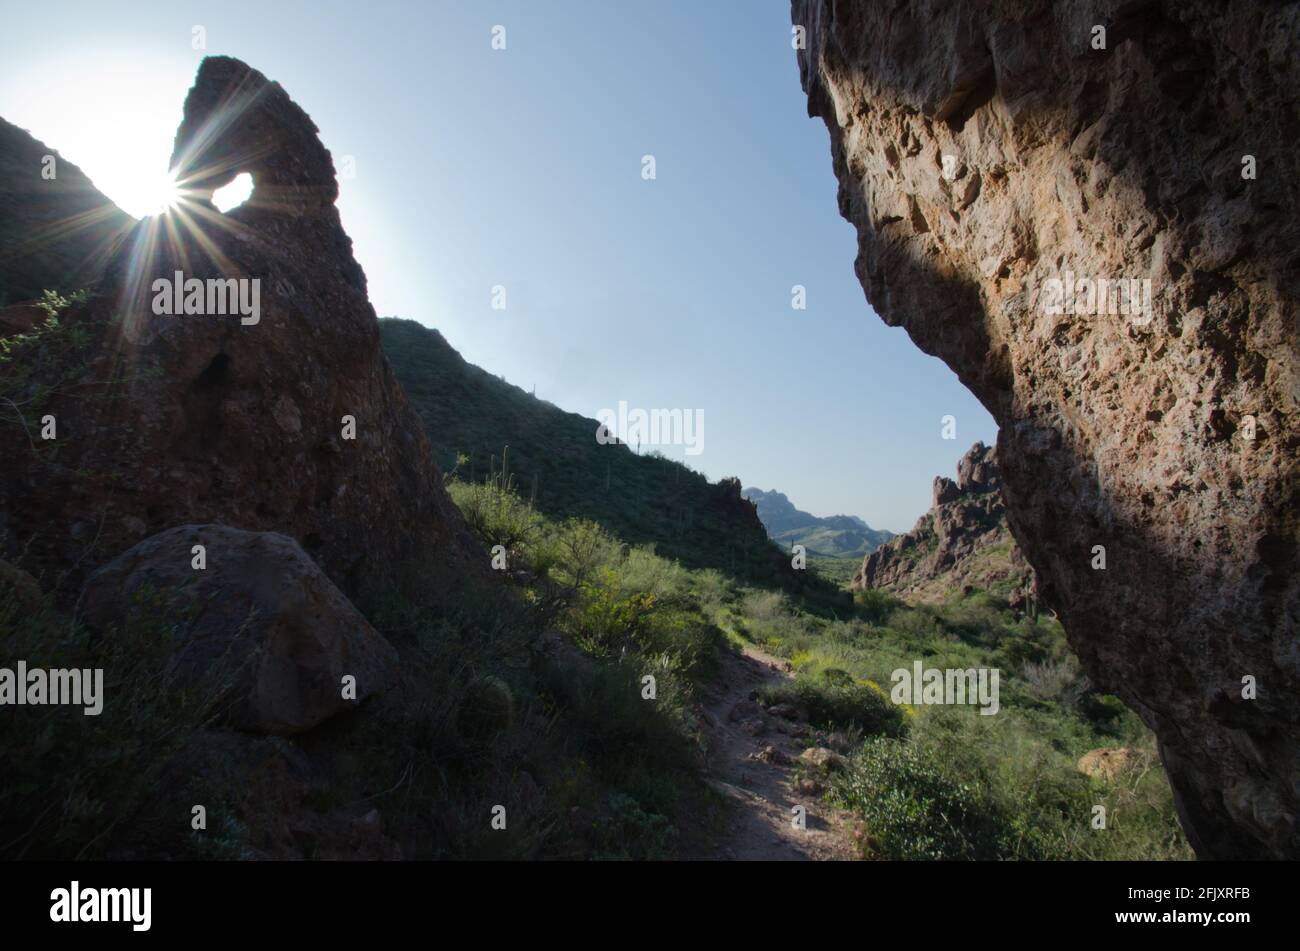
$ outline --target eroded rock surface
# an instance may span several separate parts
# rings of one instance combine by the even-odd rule
[[[1297,648],[1300,446],[1296,290],[1299,271],[1300,4],[1203,0],[1145,2],[1041,0],[971,3],[793,0],[793,23],[806,29],[806,47],[797,54],[811,114],[826,120],[842,214],[858,228],[857,272],[870,303],[888,324],[903,326],[922,350],[944,359],[996,418],[1009,522],[1094,683],[1122,697],[1156,732],[1191,843],[1202,857],[1300,857],[1300,652]],[[1136,308],[1091,303],[1079,279],[1137,280]],[[1258,684],[1256,699],[1242,698],[1246,676]],[[1064,283],[1081,292],[1060,308]],[[1094,568],[1097,546],[1105,548],[1105,570]]]
[[[288,735],[303,732],[396,682],[398,657],[394,648],[373,628],[292,539],[280,534],[245,532],[216,524],[171,528],[132,547],[88,578],[80,604],[88,623],[106,636],[137,617],[171,617],[174,634],[173,663],[186,681],[210,687],[215,683],[228,685],[230,722],[252,732]],[[195,568],[195,546],[201,550],[202,568]]]
[[[939,602],[958,592],[974,588],[1007,598],[1015,608],[1028,608],[1034,593],[1034,577],[1007,526],[995,449],[976,443],[958,463],[956,481],[940,476],[934,480],[932,509],[920,518],[912,529],[868,555],[854,577],[854,585],[863,588],[884,588],[911,600]]]
[[[303,732],[395,683],[399,656],[292,539],[269,531],[242,531],[221,525],[183,525],[153,536],[122,553],[89,578],[80,603],[89,625],[111,637],[113,629],[139,614],[173,617],[175,644],[172,662],[189,682],[198,683],[205,677],[230,686],[230,721],[240,729],[286,735]],[[195,568],[195,545],[200,547],[203,567]]]
[[[338,192],[333,162],[310,119],[279,86],[236,59],[205,58],[187,98],[172,160],[188,199],[164,218],[143,220],[99,275],[93,298],[62,316],[59,331],[25,347],[2,394],[24,408],[25,424],[12,413],[0,420],[5,449],[0,472],[0,551],[23,554],[22,567],[72,589],[92,569],[142,539],[174,525],[209,522],[291,535],[344,590],[401,580],[403,571],[419,572],[425,594],[431,572],[441,572],[449,585],[487,576],[487,562],[446,493],[423,431],[381,352],[378,323],[334,203]],[[205,314],[157,314],[160,279],[175,281],[203,280]],[[223,215],[208,201],[211,191],[247,170],[255,181],[247,203]],[[243,281],[240,311],[226,298],[227,316],[213,312],[209,279]],[[57,420],[57,439],[41,440],[36,431],[47,414]]]

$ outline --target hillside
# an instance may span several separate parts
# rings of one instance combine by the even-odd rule
[[[831,557],[850,558],[863,558],[895,536],[890,531],[873,529],[857,516],[839,515],[819,517],[796,508],[784,494],[776,490],[765,491],[752,487],[744,490],[742,495],[755,503],[759,517],[772,539],[787,550],[794,544],[803,545],[809,554]]]
[[[58,152],[11,123],[0,118],[0,306],[41,298],[44,290],[82,286],[96,278],[135,222],[105,198],[78,167],[63,159]]]
[[[710,567],[754,576],[793,579],[786,557],[772,546],[752,504],[743,499],[737,479],[712,484],[703,475],[656,454],[637,454],[624,444],[601,445],[596,441],[597,421],[561,409],[464,360],[438,331],[409,320],[386,318],[380,321],[383,345],[395,373],[422,420],[440,466],[460,479],[480,481],[501,469],[503,456],[518,492],[549,518],[579,517],[594,520],[626,543],[654,545],[659,553],[694,568]]]
[[[956,591],[942,604],[908,604],[883,591],[861,591],[832,615],[809,611],[807,601],[734,580],[714,570],[688,570],[639,548],[628,548],[590,523],[549,521],[500,484],[452,482],[451,493],[487,547],[508,533],[518,538],[505,584],[548,613],[555,640],[613,680],[617,689],[570,681],[585,665],[572,667],[546,685],[560,697],[577,698],[587,721],[571,725],[606,751],[596,762],[619,793],[572,807],[565,784],[554,791],[570,837],[602,856],[752,859],[1184,859],[1190,857],[1150,732],[1114,699],[1099,692],[1082,674],[1055,618],[1018,612],[1003,598],[982,590]],[[896,700],[888,686],[921,661],[936,669],[994,671],[1000,678],[997,716],[985,716],[976,704]],[[1124,817],[1105,835],[1080,834],[1080,820],[1097,804]],[[659,683],[654,719],[626,688],[649,674]],[[793,803],[807,809],[807,829],[793,831],[789,817]],[[615,820],[592,823],[596,809]]]

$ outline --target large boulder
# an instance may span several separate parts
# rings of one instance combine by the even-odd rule
[[[1295,649],[1300,613],[1300,361],[1297,357],[1300,217],[1300,4],[1253,0],[994,0],[982,4],[939,0],[793,0],[793,22],[807,31],[797,58],[809,108],[828,128],[841,213],[858,229],[857,274],[876,313],[950,366],[999,423],[998,456],[1010,525],[1094,684],[1120,696],[1157,734],[1185,829],[1200,856],[1300,858],[1300,653]]]
[[[109,637],[122,625],[144,620],[142,614],[167,617],[175,638],[173,659],[186,681],[197,683],[208,673],[230,681],[230,719],[235,726],[255,732],[285,735],[305,731],[397,681],[397,654],[293,540],[277,533],[249,532],[218,525],[188,525],[166,531],[137,544],[93,574],[83,588],[81,604],[88,625]],[[355,700],[344,698],[344,676],[355,677]],[[195,568],[195,546],[201,546],[204,568]]]

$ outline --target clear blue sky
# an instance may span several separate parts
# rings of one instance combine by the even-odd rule
[[[590,415],[618,405],[703,410],[704,452],[685,460],[714,479],[735,474],[747,485],[778,489],[814,514],[858,514],[876,527],[905,531],[929,505],[931,478],[949,474],[971,443],[996,437],[995,423],[948,369],[873,315],[853,274],[855,231],[839,217],[826,130],[805,113],[785,0],[481,2],[101,2],[10,4],[0,39],[0,113],[76,161],[111,198],[121,201],[143,174],[165,169],[182,102],[202,52],[192,48],[192,27],[204,26],[208,53],[236,55],[279,82],[314,119],[334,157],[355,156],[357,178],[343,182],[340,208],[379,314],[409,317],[440,329],[467,359],[571,411]],[[941,416],[956,416],[957,440],[941,439]],[[794,284],[807,287],[807,310],[790,308]],[[507,310],[491,309],[492,286],[505,285]],[[644,154],[656,156],[657,180],[642,180]],[[491,49],[491,30],[505,26],[507,49]]]

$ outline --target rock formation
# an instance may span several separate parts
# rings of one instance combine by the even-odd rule
[[[176,618],[172,661],[186,681],[197,685],[207,674],[228,684],[231,724],[248,731],[284,735],[303,732],[396,682],[397,654],[292,539],[280,534],[245,532],[219,525],[191,526],[169,529],[136,545],[96,572],[87,582],[80,603],[88,624],[107,636],[138,613],[156,614],[161,608]],[[195,545],[203,548],[203,569],[193,568]],[[346,698],[343,677],[351,677],[351,696]]]
[[[1189,839],[1203,858],[1300,857],[1300,652],[1296,651],[1300,433],[1295,289],[1300,278],[1300,154],[1300,4],[1206,0],[1005,0],[988,3],[793,0],[796,47],[810,114],[825,119],[843,214],[858,229],[857,273],[874,310],[954,370],[996,418],[1009,522],[1094,683],[1122,697],[1156,732]],[[1098,293],[1099,281],[1124,281],[1122,294]]]
[[[920,518],[910,533],[896,537],[867,556],[853,579],[854,587],[888,589],[910,600],[941,602],[953,594],[976,589],[1006,597],[1014,607],[1027,607],[1034,590],[1034,577],[1007,526],[995,450],[977,442],[959,462],[956,481],[940,476],[934,480],[932,509]]]
[[[1111,747],[1091,750],[1077,761],[1077,769],[1086,775],[1101,779],[1107,782],[1113,782],[1142,762],[1142,756],[1136,751],[1126,747]]]
[[[0,471],[0,554],[23,555],[21,566],[70,591],[92,569],[153,533],[184,523],[218,523],[245,530],[282,532],[297,540],[339,586],[352,593],[365,582],[390,583],[406,570],[423,573],[422,591],[437,590],[427,572],[441,572],[448,584],[487,576],[487,563],[445,491],[423,430],[383,356],[377,319],[334,203],[338,192],[333,163],[311,120],[277,84],[233,58],[205,58],[186,101],[172,161],[187,199],[169,214],[140,222],[102,270],[91,298],[62,315],[59,333],[44,335],[15,358],[0,393],[24,409],[24,419],[0,413],[5,450]],[[247,203],[223,215],[208,201],[212,191],[247,170],[255,186]],[[177,273],[188,295],[191,281],[203,281],[202,314],[162,314],[178,299]],[[55,419],[58,437],[45,441],[36,434],[47,416]],[[39,177],[39,163],[23,173]]]

